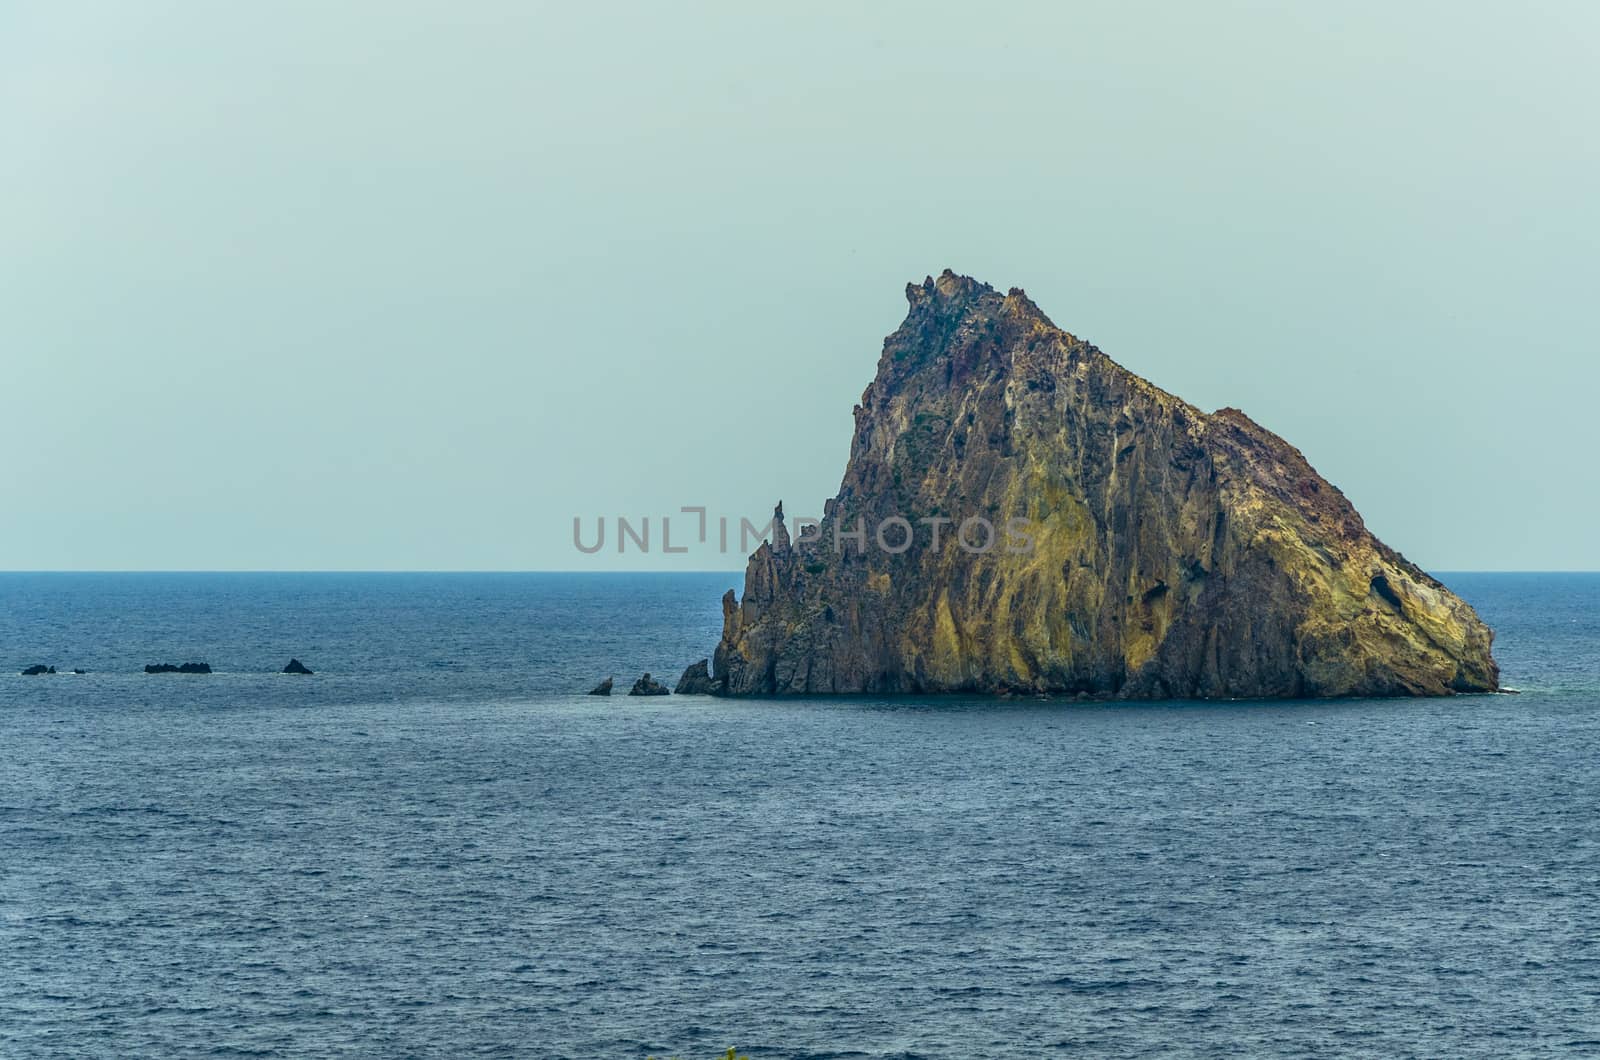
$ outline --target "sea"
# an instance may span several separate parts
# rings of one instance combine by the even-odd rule
[[[1165,1057],[1600,1057],[1600,574],[1442,574],[1493,628],[1508,695],[1385,701],[1086,703],[948,698],[728,700],[621,695],[646,670],[669,683],[715,646],[729,574],[0,574],[0,1057],[495,1057],[707,1060],[733,1047],[757,1060],[842,1058]],[[212,675],[144,674],[146,663],[209,662]],[[277,673],[294,656],[317,672],[308,678]],[[583,694],[613,674],[618,695]],[[32,663],[57,666],[55,676],[19,676]]]

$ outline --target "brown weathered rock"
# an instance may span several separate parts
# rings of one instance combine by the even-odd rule
[[[1347,499],[1313,470],[1299,451],[1233,408],[1207,415],[1116,364],[1098,349],[1055,327],[1019,289],[1007,294],[949,272],[907,288],[910,314],[885,344],[876,378],[863,395],[844,481],[818,529],[792,541],[782,527],[750,557],[742,600],[724,596],[724,632],[714,658],[715,683],[728,694],[972,692],[1079,693],[1127,698],[1429,695],[1496,689],[1491,632],[1464,601],[1371,535]],[[955,537],[960,522],[984,518],[996,531],[992,549],[968,551]],[[913,547],[893,555],[873,541],[878,526],[893,549],[905,538],[895,515],[911,523]],[[975,522],[963,540],[976,547],[985,537]],[[843,536],[865,525],[867,548]],[[939,548],[932,544],[933,520],[944,518]]]
[[[610,696],[613,686],[613,677],[609,676],[586,694],[598,696]]]

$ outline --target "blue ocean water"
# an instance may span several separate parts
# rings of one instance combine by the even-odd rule
[[[968,701],[600,699],[579,694],[608,673],[624,685],[644,669],[671,680],[714,645],[729,575],[0,574],[0,793],[0,1056],[708,1056],[735,1044],[755,1057],[1247,1056],[1598,1056],[1600,1041],[1600,575],[1447,575],[1495,629],[1505,682],[1524,694],[1423,701],[1098,705]],[[145,662],[209,661],[212,676],[143,675]],[[15,673],[34,661],[92,672],[25,679]],[[274,674],[293,654],[319,672],[309,679]]]

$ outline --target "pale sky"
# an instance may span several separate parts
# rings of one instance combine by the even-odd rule
[[[855,404],[904,309],[903,285],[946,267],[1028,293],[1057,323],[1202,409],[1235,404],[1303,450],[1385,540],[1430,570],[1598,568],[1597,259],[1600,243],[1600,6],[1592,3],[810,3],[188,2],[0,2],[0,569],[559,569],[743,567],[743,555],[581,554],[572,547],[572,517],[658,516],[695,504],[728,515],[817,514],[842,475]]]

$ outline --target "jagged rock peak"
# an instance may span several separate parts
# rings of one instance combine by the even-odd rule
[[[772,547],[774,551],[788,551],[791,545],[791,539],[784,520],[783,502],[779,500],[774,509],[772,524]]]
[[[993,287],[969,276],[959,275],[946,268],[937,279],[929,275],[921,284],[911,283],[906,284],[906,298],[915,317],[918,313],[947,316],[958,314],[975,303],[1018,316],[1035,318],[1051,326],[1049,320],[1021,287],[1012,287],[1003,296]]]
[[[1498,680],[1489,631],[1466,603],[1370,534],[1344,495],[1318,475],[1299,451],[1234,408],[1208,415],[1134,374],[1051,322],[1019,287],[1006,293],[950,270],[907,286],[908,316],[884,344],[876,377],[862,395],[845,476],[818,529],[791,543],[785,529],[751,557],[743,597],[724,597],[724,632],[713,659],[713,686],[729,694],[968,691],[1068,693],[1131,698],[1437,694],[1495,689]],[[1006,547],[975,548],[955,531],[983,522]]]

